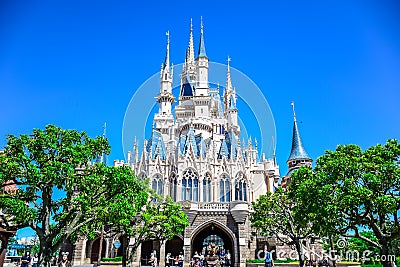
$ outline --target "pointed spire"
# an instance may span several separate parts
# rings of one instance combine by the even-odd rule
[[[292,101],[291,105],[292,107],[294,119],[294,123],[295,122],[298,120],[296,119],[295,106],[294,101]]]
[[[294,105],[294,101],[290,104],[292,105],[294,120],[293,130],[292,141],[292,147],[290,155],[288,159],[288,161],[298,159],[307,159],[311,160],[305,149],[301,139],[297,123],[296,115]]]
[[[100,157],[99,162],[103,163],[103,164],[107,165],[107,156],[104,152]],[[106,122],[104,122],[103,128],[103,132],[102,137],[105,138],[106,138]]]
[[[190,21],[190,36],[188,49],[187,54],[187,62],[190,64],[194,64],[194,46],[193,35],[193,31],[192,18]]]
[[[204,39],[204,35],[203,35],[204,33],[202,17],[201,18],[200,35],[200,42],[199,46],[198,55],[200,57],[207,57],[205,48]]]
[[[227,69],[227,74],[226,89],[224,89],[228,92],[232,90],[231,74],[230,71],[230,63],[231,59],[228,55],[227,62],[228,62]]]
[[[105,137],[106,135],[106,122],[104,122],[103,129],[103,135],[101,136]]]
[[[170,33],[168,30],[166,33],[167,39],[166,54],[163,66],[164,70],[165,68],[169,68],[170,64],[170,55],[169,51],[170,47]]]

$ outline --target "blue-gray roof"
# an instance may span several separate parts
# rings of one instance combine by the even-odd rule
[[[221,144],[218,156],[218,157],[220,160],[224,154],[226,156],[224,157],[236,159],[238,155],[238,149],[239,145],[238,144],[237,139],[233,131],[230,131],[225,133],[225,139],[223,139]]]
[[[233,95],[230,96],[229,107],[228,106],[229,110],[234,110],[236,109],[236,105],[235,100]]]
[[[148,141],[146,148],[146,150],[149,154],[151,152],[152,159],[154,159],[158,156],[161,160],[165,160],[166,158],[166,150],[162,135],[159,131],[155,130],[154,129],[149,140]]]
[[[181,95],[184,96],[193,96],[193,92],[192,85],[189,83],[184,83],[182,86]]]
[[[180,137],[178,143],[179,141],[179,154],[184,156],[187,152],[190,145],[192,146],[193,151],[195,156],[200,156],[200,154],[204,157],[206,154],[207,149],[207,145],[203,137],[201,136],[196,136],[194,135],[194,131],[192,127],[190,127],[188,133],[185,135]]]
[[[292,147],[290,155],[288,159],[289,162],[289,160],[300,159],[311,159],[309,155],[307,153],[303,145],[298,128],[298,126],[296,120],[294,122],[293,130],[292,143]]]
[[[207,57],[205,48],[204,39],[203,33],[202,31],[200,38],[200,42],[199,46],[198,55],[200,57]]]

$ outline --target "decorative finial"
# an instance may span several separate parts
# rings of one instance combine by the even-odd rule
[[[293,110],[294,120],[296,123],[296,119],[295,106],[294,101],[292,101],[291,105]]]
[[[227,75],[226,86],[225,90],[228,92],[232,91],[231,72],[230,74],[230,63],[231,59],[228,55],[227,62]]]
[[[170,46],[170,34],[169,30],[166,32],[167,40],[166,53],[164,62],[161,67],[161,69],[168,68],[169,68],[170,62],[169,50]]]
[[[104,122],[103,129],[103,137],[107,136],[106,135],[106,122]]]
[[[200,19],[201,19],[201,26],[200,24],[201,28],[201,34],[203,34],[203,26],[202,15]]]
[[[167,38],[167,42],[169,45],[170,41],[170,34],[169,29],[166,33]]]
[[[192,32],[193,28],[192,21],[192,17],[190,20],[190,32]]]

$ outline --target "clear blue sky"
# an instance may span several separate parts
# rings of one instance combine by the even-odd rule
[[[105,121],[112,150],[108,160],[123,159],[121,132],[125,110],[136,89],[149,77],[158,71],[164,58],[165,32],[171,30],[171,56],[174,63],[182,63],[188,40],[189,19],[193,17],[197,44],[200,15],[204,19],[207,53],[211,61],[225,63],[228,55],[232,58],[232,66],[244,72],[260,87],[267,99],[275,118],[277,133],[277,157],[283,175],[287,172],[286,161],[290,151],[293,118],[290,103],[295,100],[302,138],[308,153],[315,159],[327,149],[334,149],[339,144],[356,143],[365,148],[385,141],[389,138],[400,138],[400,5],[398,1],[341,0],[315,1],[116,1],[9,1],[0,2],[0,147],[5,146],[5,134],[31,133],[32,128],[43,128],[46,124],[53,123],[62,127],[86,130],[91,136],[100,135]]]

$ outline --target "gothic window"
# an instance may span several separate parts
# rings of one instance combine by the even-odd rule
[[[157,174],[156,174],[153,179],[152,182],[152,188],[157,194],[162,195],[163,193],[163,184],[161,175]]]
[[[170,178],[170,194],[171,198],[175,201],[177,201],[177,179],[175,174],[172,174]]]
[[[198,178],[197,173],[195,173],[193,169],[188,169],[184,172],[182,182],[182,200],[189,200],[198,201]]]
[[[207,173],[203,181],[203,202],[211,202],[211,179],[210,174]]]
[[[235,189],[235,200],[247,201],[247,185],[246,180],[243,174],[241,173],[239,173],[236,178]]]
[[[229,177],[225,174],[224,173],[221,177],[220,184],[220,202],[229,202],[231,201],[230,194],[230,184]]]

